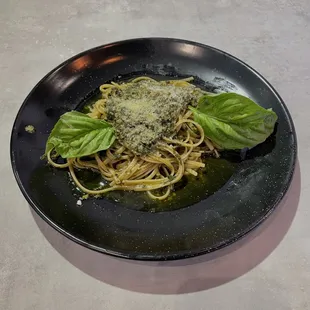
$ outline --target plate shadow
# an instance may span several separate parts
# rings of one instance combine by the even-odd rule
[[[292,182],[288,192],[275,210],[260,226],[240,240],[229,246],[212,253],[184,260],[152,262],[134,261],[117,258],[99,253],[88,249],[77,244],[60,234],[41,219],[31,207],[30,209],[34,219],[41,232],[56,251],[77,268],[89,275],[107,284],[131,291],[153,294],[182,294],[206,290],[224,284],[237,278],[248,272],[264,260],[281,242],[288,230],[295,216],[298,207],[301,185],[300,166],[297,160]]]

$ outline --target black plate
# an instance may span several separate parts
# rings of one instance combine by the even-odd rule
[[[18,114],[13,128],[11,140],[11,159],[14,173],[22,192],[35,211],[53,227],[72,240],[97,251],[127,258],[149,260],[179,259],[213,251],[236,241],[257,226],[273,211],[285,194],[291,181],[295,165],[297,149],[296,137],[292,121],[288,111],[280,97],[268,82],[249,66],[229,54],[214,48],[197,43],[182,40],[161,38],[144,38],[124,41],[98,47],[82,53],[70,59],[52,71],[39,82],[26,99]],[[235,163],[237,168],[233,174],[218,191],[211,195],[201,195],[198,202],[190,196],[191,206],[186,207],[187,203],[178,210],[154,213],[135,210],[124,199],[119,203],[107,198],[85,200],[80,208],[76,203],[79,197],[69,181],[67,171],[49,168],[40,158],[44,151],[46,140],[53,126],[62,114],[67,111],[80,108],[96,91],[103,82],[126,79],[141,75],[148,75],[160,78],[194,76],[196,84],[212,91],[228,90],[245,94],[264,107],[273,109],[278,114],[278,124],[275,133],[264,143],[251,150],[243,161]],[[30,124],[35,127],[36,132],[32,134],[25,131],[25,126]]]

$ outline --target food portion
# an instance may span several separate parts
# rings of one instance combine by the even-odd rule
[[[127,83],[103,84],[100,88],[102,96],[90,109],[89,113],[85,114],[75,111],[65,113],[56,124],[48,139],[45,154],[49,163],[55,167],[69,169],[72,178],[80,190],[90,195],[100,195],[113,190],[144,191],[153,199],[166,199],[173,190],[174,185],[181,180],[183,176],[190,174],[196,176],[205,165],[203,159],[207,156],[220,157],[220,150],[250,148],[264,141],[273,132],[277,117],[273,111],[264,109],[248,98],[235,93],[211,94],[200,89],[191,84],[192,78],[180,80],[157,81],[147,77],[139,77]],[[87,189],[76,177],[76,169],[90,169],[100,174],[108,183],[96,189]],[[59,157],[67,160],[64,164],[57,161]]]
[[[184,114],[189,104],[197,104],[197,98],[195,97],[194,86],[190,85],[186,87],[178,87],[171,83],[155,83],[152,81],[143,79],[138,82],[125,84],[123,88],[113,88],[107,99],[105,106],[105,119],[115,127],[118,141],[127,148],[137,154],[147,154],[153,151],[158,142],[164,137],[170,136],[173,132],[174,127],[180,115]]]
[[[25,131],[31,134],[35,133],[35,127],[32,125],[28,125],[26,126],[25,127]]]

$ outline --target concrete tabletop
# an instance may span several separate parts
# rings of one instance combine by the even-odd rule
[[[31,0],[9,0],[0,3],[0,170],[0,196],[1,202],[0,225],[0,309],[7,310],[103,309],[107,310],[184,309],[291,310],[310,309],[310,213],[309,209],[310,193],[310,136],[309,132],[310,106],[310,0],[255,0],[251,1],[233,0],[202,1],[168,0],[147,1],[137,0],[55,0],[51,1]],[[247,62],[265,76],[280,93],[287,105],[295,122],[299,145],[299,160],[291,188],[275,214],[251,235],[231,247],[209,256],[169,263],[143,263],[120,260],[90,251],[68,240],[52,229],[33,213],[17,187],[11,169],[9,154],[10,133],[15,116],[24,99],[33,87],[45,74],[70,56],[98,45],[123,39],[145,36],[163,36],[183,38],[208,44],[224,50]]]

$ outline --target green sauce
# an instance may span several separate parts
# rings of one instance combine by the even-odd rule
[[[35,127],[32,125],[28,125],[25,127],[25,131],[32,134],[33,133],[35,132]]]
[[[107,121],[111,123],[115,128],[117,140],[133,152],[137,154],[147,154],[153,151],[158,141],[165,137],[170,136],[173,128],[181,112],[184,111],[191,102],[195,101],[195,90],[194,86],[184,87],[178,87],[172,84],[160,84],[149,81],[141,81],[137,83],[126,84],[123,89],[113,89],[110,94],[105,106],[105,110],[107,115]]]
[[[197,177],[191,176],[184,176],[181,181],[175,184],[175,188],[168,198],[162,201],[150,199],[146,192],[120,191],[115,191],[107,193],[104,197],[114,202],[119,203],[128,208],[136,210],[153,212],[168,211],[179,209],[189,206],[202,200],[213,194],[226,184],[238,166],[238,164],[222,158],[218,159],[209,157],[204,160],[206,167],[200,170],[200,172]],[[95,189],[107,183],[101,176],[100,174],[87,170],[81,170],[76,172],[77,175],[82,184],[88,188]]]

